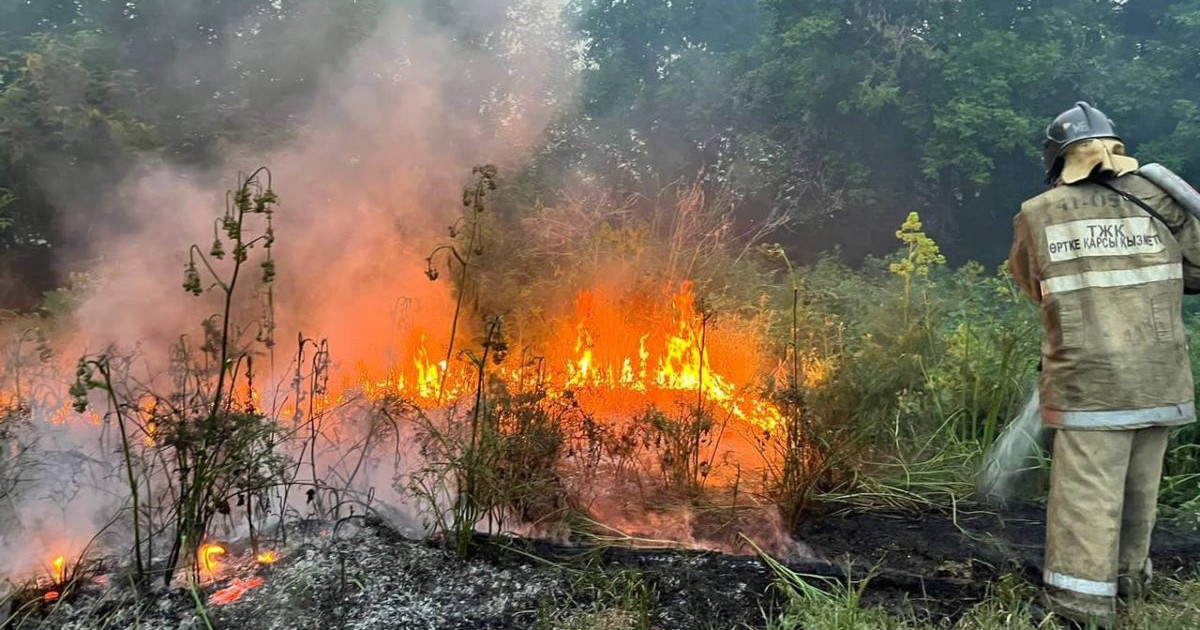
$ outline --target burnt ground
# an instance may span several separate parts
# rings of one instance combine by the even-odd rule
[[[1001,511],[975,505],[960,505],[957,511],[856,510],[812,519],[800,525],[794,534],[822,558],[832,563],[859,568],[853,574],[875,567],[880,576],[873,579],[868,599],[887,608],[906,601],[932,617],[953,619],[982,598],[993,581],[1006,574],[1019,574],[1034,583],[1040,583],[1045,535],[1044,506],[1034,505],[1017,506]],[[1155,568],[1160,573],[1189,575],[1200,565],[1200,533],[1163,521],[1155,530],[1151,553]]]
[[[525,539],[476,538],[474,557],[464,563],[431,542],[408,539],[378,520],[359,520],[315,528],[312,534],[287,546],[279,563],[268,568],[235,562],[217,584],[203,586],[201,597],[209,596],[236,578],[262,577],[265,583],[234,603],[212,608],[212,629],[265,630],[320,628],[355,630],[403,628],[512,630],[569,627],[572,616],[585,615],[617,598],[636,610],[643,601],[652,627],[666,630],[762,628],[763,613],[779,603],[770,585],[774,576],[759,557],[684,550],[572,545]],[[1040,507],[1023,507],[1003,514],[962,506],[958,511],[852,511],[813,517],[795,531],[818,558],[787,561],[797,573],[836,578],[872,576],[866,598],[868,604],[913,611],[930,619],[953,620],[983,596],[996,578],[1015,572],[1037,582],[1044,529]],[[67,630],[88,628],[203,629],[191,591],[179,588],[137,606],[118,589],[91,584],[58,606],[42,626]],[[1168,572],[1193,571],[1200,560],[1200,535],[1161,525],[1152,548],[1157,569]],[[30,615],[24,624],[10,622],[9,627],[36,627],[37,615]]]

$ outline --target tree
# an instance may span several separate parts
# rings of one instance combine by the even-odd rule
[[[731,143],[731,121],[737,104],[732,92],[731,64],[736,55],[754,43],[760,17],[753,0],[691,0],[665,3],[653,0],[576,0],[568,10],[585,42],[583,76],[578,117],[572,121],[579,160],[627,192],[653,193],[665,182],[717,163]]]
[[[736,21],[706,3],[577,2],[576,6],[587,44],[582,108],[567,127],[576,135],[559,147],[580,165],[614,177],[620,187],[636,191],[705,169],[723,185],[732,187],[750,216],[782,212],[804,227],[788,239],[800,258],[838,245],[851,259],[888,250],[892,235],[887,228],[917,209],[952,258],[976,257],[999,263],[1007,247],[1006,231],[1020,202],[1042,190],[1041,132],[1052,117],[1078,100],[1090,100],[1116,117],[1131,147],[1185,172],[1199,159],[1200,109],[1196,105],[1200,1],[1127,3],[1104,0],[900,0],[810,1],[760,0],[755,20]],[[722,28],[736,22],[736,37]],[[744,4],[731,10],[751,14]]]

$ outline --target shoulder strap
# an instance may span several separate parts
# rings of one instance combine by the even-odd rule
[[[1120,195],[1127,200],[1136,205],[1163,224],[1170,232],[1174,233],[1174,230],[1161,214],[1137,197],[1125,191],[1119,189],[1113,186],[1107,181],[1093,179],[1092,181]]]
[[[1155,218],[1161,223],[1174,235],[1175,231],[1171,227],[1160,214],[1136,196],[1122,190],[1116,188],[1106,181],[1093,179],[1092,181],[1120,195],[1127,200],[1133,203]],[[1195,295],[1200,294],[1200,288],[1190,287],[1185,276],[1184,287],[1184,295]],[[1187,260],[1185,255],[1184,263],[1186,269]]]

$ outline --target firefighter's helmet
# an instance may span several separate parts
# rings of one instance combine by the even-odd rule
[[[1074,107],[1059,114],[1046,129],[1044,148],[1044,162],[1048,182],[1052,182],[1062,169],[1062,161],[1068,146],[1087,139],[1110,138],[1120,140],[1116,133],[1112,122],[1104,113],[1081,100]]]

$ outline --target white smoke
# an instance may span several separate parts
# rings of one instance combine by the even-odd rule
[[[122,225],[87,225],[98,257],[65,262],[89,268],[90,286],[77,310],[72,332],[53,340],[63,359],[63,391],[75,356],[114,349],[139,356],[138,374],[151,384],[165,372],[169,345],[183,335],[200,338],[200,321],[219,309],[214,299],[187,297],[181,287],[188,248],[193,242],[206,251],[236,175],[266,165],[282,202],[276,214],[278,361],[272,383],[287,383],[288,359],[298,335],[328,339],[334,363],[342,370],[382,367],[392,358],[392,343],[415,318],[442,325],[451,300],[447,283],[431,284],[423,275],[424,259],[461,211],[461,188],[475,164],[497,163],[503,174],[515,172],[540,142],[544,129],[570,101],[574,83],[571,36],[560,22],[561,2],[536,0],[456,2],[460,19],[445,25],[426,16],[411,2],[398,2],[343,63],[324,72],[312,106],[294,122],[295,133],[269,152],[234,146],[226,163],[211,169],[191,169],[149,160],[116,188]],[[18,491],[6,498],[10,515],[0,537],[0,575],[28,575],[57,555],[75,555],[126,503],[111,427],[78,417],[60,426],[36,416],[26,441],[35,445],[37,465],[26,466]],[[297,62],[310,63],[322,55],[308,46],[326,41],[320,21],[297,19],[295,30],[278,41],[296,48]],[[230,46],[177,60],[179,75],[224,63],[236,68],[243,51],[235,38]],[[360,483],[381,490],[376,499],[403,503],[390,487],[395,470],[377,455],[374,476]],[[398,304],[414,304],[399,317]],[[88,222],[85,207],[75,214]]]

